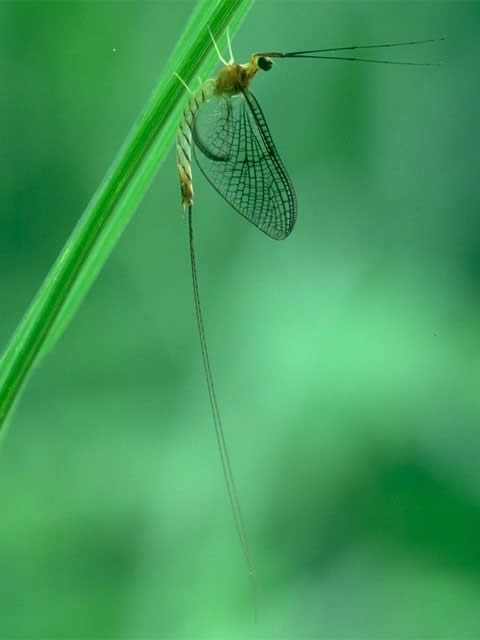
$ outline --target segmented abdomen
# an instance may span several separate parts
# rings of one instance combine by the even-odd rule
[[[214,94],[215,88],[215,82],[212,80],[207,80],[199,89],[192,93],[188,102],[182,114],[177,133],[176,142],[176,147],[177,167],[178,171],[182,197],[182,206],[187,207],[192,205],[194,197],[191,161],[192,133],[195,118],[202,104],[208,100]]]

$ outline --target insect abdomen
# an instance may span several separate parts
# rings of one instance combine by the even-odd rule
[[[182,205],[187,208],[193,204],[194,196],[191,161],[192,133],[195,118],[201,106],[205,102],[213,95],[215,88],[215,84],[211,79],[202,85],[198,90],[192,93],[188,102],[182,114],[177,133],[176,142],[176,146],[177,166],[179,177],[182,199]]]

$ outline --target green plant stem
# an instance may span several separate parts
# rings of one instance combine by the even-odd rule
[[[174,75],[175,70],[188,84],[200,73],[204,76],[211,73],[217,59],[208,30],[209,26],[216,40],[222,42],[221,37],[228,25],[232,36],[254,0],[200,0],[147,106],[130,133],[113,163],[83,214],[14,333],[0,361],[0,434],[5,432],[6,422],[32,369],[39,359],[55,342],[72,317],[141,200],[172,143],[179,118],[186,99],[184,87]]]

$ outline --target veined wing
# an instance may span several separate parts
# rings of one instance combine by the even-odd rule
[[[262,111],[256,99],[250,91],[246,90],[237,96],[214,96],[201,107],[195,119],[193,128],[194,154],[197,164],[209,182],[231,206],[261,230],[274,239],[285,239],[290,233],[295,223],[297,207],[294,188],[276,149]]]

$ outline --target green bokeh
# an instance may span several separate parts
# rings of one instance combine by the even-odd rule
[[[260,624],[254,628],[248,579],[233,527],[214,438],[193,314],[186,223],[182,218],[173,152],[66,334],[33,374],[0,452],[0,638],[104,638],[126,640],[153,638],[480,638],[480,465],[480,279],[479,82],[480,4],[476,2],[257,2],[233,43],[239,62],[258,49],[289,50],[445,36],[445,43],[387,52],[389,58],[447,62],[440,69],[284,60],[252,86],[297,189],[300,217],[290,239],[274,243],[233,212],[195,171],[198,268],[209,344],[222,414],[260,583]],[[5,344],[147,99],[191,11],[193,2],[0,3],[0,55],[2,74],[0,180],[0,344]]]

